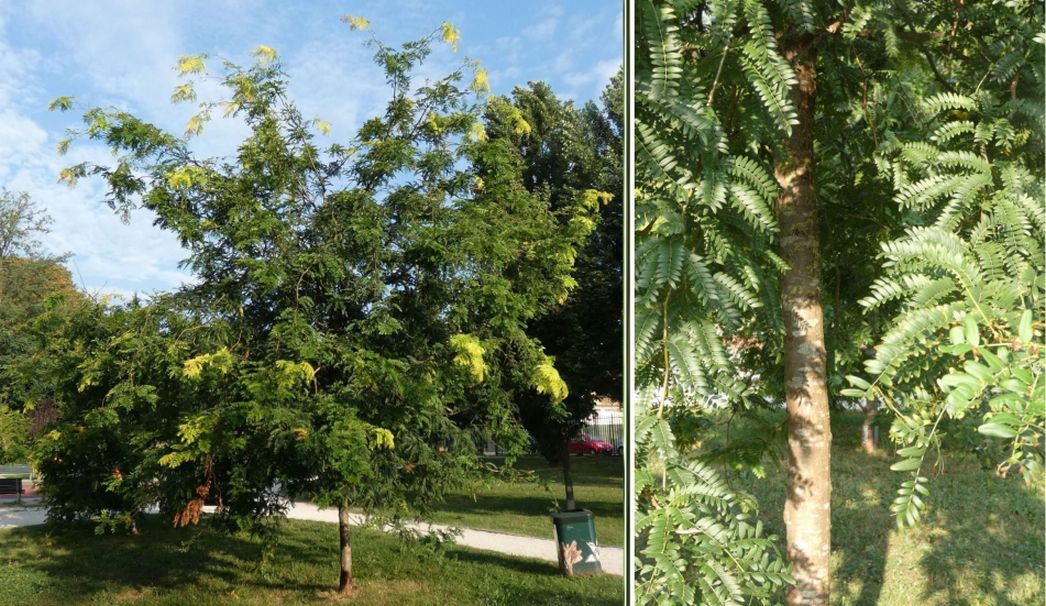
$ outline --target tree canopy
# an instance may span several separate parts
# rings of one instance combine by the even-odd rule
[[[182,57],[177,66],[186,80],[171,97],[199,108],[182,137],[165,131],[117,108],[88,108],[80,136],[107,143],[116,155],[112,165],[76,164],[62,173],[71,182],[92,176],[107,184],[107,203],[118,212],[154,211],[159,226],[176,234],[199,281],[147,305],[99,312],[97,327],[70,327],[79,346],[63,372],[62,422],[41,448],[44,473],[120,496],[119,503],[77,501],[71,486],[47,488],[60,505],[51,515],[131,516],[153,500],[179,525],[197,521],[201,506],[213,499],[223,519],[243,523],[280,512],[289,497],[338,506],[341,514],[343,591],[351,583],[348,507],[391,516],[414,514],[476,469],[476,437],[493,433],[505,442],[522,444],[513,390],[532,390],[555,403],[569,390],[540,343],[527,334],[527,322],[566,300],[578,251],[592,230],[604,196],[595,190],[575,191],[553,207],[546,193],[526,189],[518,138],[531,128],[508,100],[489,94],[485,69],[468,60],[444,77],[421,80],[419,73],[435,42],[455,43],[457,31],[447,23],[431,35],[394,47],[370,38],[375,61],[384,71],[390,97],[383,112],[363,123],[351,139],[322,145],[330,125],[304,117],[287,94],[287,78],[276,52],[265,45],[254,51],[255,63],[245,67],[226,62],[212,75],[205,55]],[[250,133],[231,158],[198,158],[191,150],[214,110],[244,122]],[[229,97],[223,101],[197,100],[200,81],[214,78]],[[500,124],[513,125],[506,138],[487,135]],[[368,29],[366,20],[347,18],[352,29]],[[104,331],[86,338],[75,336],[77,330]]]
[[[623,102],[623,73],[619,73],[604,91],[600,107],[591,101],[580,108],[557,98],[551,88],[543,83],[531,83],[527,88],[517,87],[511,99],[531,129],[517,142],[525,165],[524,184],[530,192],[547,197],[553,211],[569,206],[584,190],[594,188],[607,194],[605,203],[601,205],[597,225],[578,253],[572,278],[578,286],[563,303],[529,321],[526,333],[540,341],[548,354],[556,358],[556,366],[571,391],[561,404],[566,414],[559,414],[552,403],[535,392],[518,394],[522,423],[535,438],[540,452],[551,461],[559,461],[564,467],[568,509],[574,507],[567,451],[569,441],[592,415],[600,397],[618,401],[623,393],[622,299],[623,295],[622,158],[621,106]],[[512,136],[513,131],[507,127],[490,129],[491,137]]]
[[[46,390],[41,391],[35,366],[39,364],[38,341],[31,336],[43,315],[54,309],[65,309],[82,301],[84,296],[75,288],[68,270],[61,264],[62,258],[46,253],[38,237],[48,231],[50,219],[33,199],[25,193],[15,194],[4,190],[0,195],[0,462],[23,463],[28,460],[31,440],[40,428],[50,419],[51,406]]]
[[[586,419],[597,396],[617,399],[621,395],[622,359],[621,311],[622,287],[622,139],[620,115],[623,98],[623,74],[619,73],[604,91],[601,106],[590,102],[579,108],[556,98],[550,87],[539,83],[514,91],[513,100],[532,129],[522,143],[521,153],[525,164],[524,181],[531,192],[547,194],[552,209],[563,208],[588,188],[607,193],[596,228],[579,251],[573,277],[578,286],[563,304],[531,321],[527,329],[560,361],[559,369],[572,391],[564,403],[578,420]]]

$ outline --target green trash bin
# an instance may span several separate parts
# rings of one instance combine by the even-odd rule
[[[594,525],[594,517],[591,511],[580,509],[551,514],[554,526],[554,534],[561,571],[568,576],[591,574],[598,574],[602,572],[598,545]]]

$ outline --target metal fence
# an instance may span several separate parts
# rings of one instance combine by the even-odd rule
[[[619,411],[611,411],[598,414],[589,419],[580,430],[579,434],[586,434],[594,439],[606,442],[614,446],[618,453],[624,444],[624,414]],[[506,454],[507,450],[493,440],[488,438],[477,443],[479,454],[486,456],[496,456]]]
[[[624,435],[622,419],[610,417],[612,418],[598,418],[588,421],[581,432],[587,434],[593,438],[610,443],[616,447],[624,444]]]

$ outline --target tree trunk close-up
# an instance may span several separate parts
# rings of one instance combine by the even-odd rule
[[[797,584],[788,590],[787,603],[791,606],[828,604],[830,582],[831,500],[830,456],[831,447],[821,286],[821,258],[814,178],[814,134],[816,79],[816,55],[809,35],[785,41],[783,52],[794,68],[798,82],[790,93],[799,120],[787,138],[775,165],[775,177],[781,189],[777,204],[780,233],[780,255],[790,268],[782,277],[781,292],[784,327],[784,375],[788,418],[788,489],[784,509],[788,554]]]

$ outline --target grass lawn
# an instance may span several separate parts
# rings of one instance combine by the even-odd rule
[[[280,533],[280,542],[270,563],[259,567],[261,544],[248,536],[223,534],[206,528],[173,530],[156,518],[148,521],[141,536],[95,536],[89,528],[47,530],[42,526],[0,531],[0,604],[47,606],[86,604],[202,605],[215,604],[306,604],[335,602],[329,592],[337,586],[337,525],[288,520]],[[345,603],[360,606],[488,604],[493,605],[619,605],[624,601],[623,580],[617,576],[563,578],[555,564],[509,557],[452,546],[441,556],[401,547],[395,538],[374,531],[354,530],[355,597]]]
[[[833,605],[908,606],[1042,605],[1044,601],[1044,504],[1042,488],[1027,487],[1018,479],[1005,480],[958,453],[946,453],[943,470],[930,475],[927,514],[915,529],[898,530],[888,508],[900,483],[908,476],[888,469],[896,459],[887,452],[870,456],[859,450],[860,416],[833,413],[833,491],[832,514],[833,536]],[[783,537],[782,509],[785,495],[785,470],[772,468],[765,480],[735,475],[733,483],[756,495],[769,531]],[[883,448],[890,449],[889,439],[883,431]]]
[[[475,487],[473,491],[460,492],[448,498],[432,515],[432,521],[456,526],[499,531],[516,534],[546,538],[552,538],[552,523],[549,514],[563,504],[564,492],[561,466],[550,467],[543,457],[531,456],[517,460],[515,468],[534,471],[542,482],[518,482],[494,481]],[[623,546],[624,520],[623,456],[575,456],[571,458],[574,481],[575,496],[578,506],[594,512],[597,537],[601,545]]]

